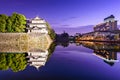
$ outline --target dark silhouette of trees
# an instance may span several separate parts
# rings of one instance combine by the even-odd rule
[[[65,32],[61,34],[56,34],[56,42],[69,42],[69,34]]]

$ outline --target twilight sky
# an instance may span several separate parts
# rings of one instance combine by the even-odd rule
[[[44,19],[49,22],[52,27],[76,27],[90,25],[95,25],[101,22],[103,22],[103,19],[108,16],[112,14],[115,16],[118,21],[120,21],[120,0],[1,0],[0,3],[0,14],[6,14],[11,15],[13,12],[17,12],[23,14],[28,18],[32,18],[38,15],[40,17]]]

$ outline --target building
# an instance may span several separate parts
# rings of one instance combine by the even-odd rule
[[[104,22],[99,24],[95,26],[94,27],[94,31],[111,31],[118,30],[117,25],[117,21],[116,21],[114,16],[112,15],[108,16],[108,17],[104,19]]]
[[[37,33],[42,33],[47,34],[48,33],[47,24],[46,26],[46,21],[45,20],[40,18],[38,16],[32,19],[28,20],[27,21],[27,27],[28,33],[32,32]]]
[[[94,41],[92,40],[97,41],[120,41],[120,31],[117,27],[117,21],[116,21],[114,16],[112,15],[108,16],[108,17],[104,19],[104,22],[99,24],[95,26],[94,27],[94,31],[92,32],[87,33],[83,34],[82,35],[81,37],[77,37],[76,41],[77,39],[78,41],[83,40],[90,40]]]
[[[95,32],[91,32],[82,34],[81,35],[80,37],[76,37],[76,41],[85,40],[94,40],[94,36]]]
[[[94,50],[94,55],[95,55],[100,58],[104,60],[104,62],[112,66],[114,66],[112,65],[116,62],[119,62],[119,60],[117,60],[117,52],[113,52],[105,50]]]
[[[118,41],[119,39],[119,33],[114,31],[96,31],[94,34],[94,40],[107,41]]]
[[[32,66],[33,66],[37,69],[39,69],[39,67],[44,66],[47,60],[49,52],[48,54],[48,50],[45,51],[33,52],[28,52],[28,57],[27,55],[29,65]]]

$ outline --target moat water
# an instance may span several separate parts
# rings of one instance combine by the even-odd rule
[[[44,66],[39,67],[39,69],[37,69],[33,66],[31,66],[27,63],[17,63],[14,65],[16,59],[14,59],[7,55],[10,55],[17,54],[13,56],[16,56],[20,54],[16,53],[2,53],[1,51],[0,58],[0,80],[120,80],[120,46],[119,44],[101,43],[83,42],[78,43],[60,44],[56,44],[52,46],[50,55],[48,57],[47,61]],[[20,71],[19,66],[27,64]],[[22,59],[28,60],[24,58],[26,58],[27,57],[21,56],[24,57],[20,59],[20,60],[21,62],[25,60],[21,60]],[[8,57],[4,58],[2,58],[6,55]],[[26,53],[19,53],[22,54],[28,54]],[[11,59],[13,60],[8,60]],[[6,68],[4,67],[7,66]],[[22,65],[19,65],[20,64]]]

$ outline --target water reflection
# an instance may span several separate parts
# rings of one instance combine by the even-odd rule
[[[104,60],[104,62],[110,65],[111,66],[113,66],[115,62],[116,62],[120,61],[117,59],[117,52],[119,52],[120,50],[120,44],[111,43],[97,42],[80,42],[80,44],[87,48],[89,48],[93,50],[94,55],[95,55],[100,58]]]
[[[92,42],[82,41],[80,42],[76,42],[78,43],[73,42],[67,43],[69,42],[64,43],[64,42],[61,43],[57,42],[56,45],[59,45],[64,47],[68,47],[70,43],[71,44],[76,44],[76,46],[81,46],[82,44],[82,46],[93,50],[93,55],[94,55],[99,58],[101,59],[107,64],[111,66],[115,65],[113,64],[120,61],[117,59],[117,52],[120,52],[120,44],[114,43],[99,42]]]
[[[34,66],[35,68],[39,69],[39,67],[44,66],[47,60],[48,55],[48,51],[46,49],[46,51],[32,52],[28,52],[28,57],[27,55],[28,61],[26,62],[28,62],[30,66]]]
[[[10,69],[14,72],[16,72],[21,71],[25,69],[27,65],[26,54],[24,53],[19,54],[21,53],[16,54],[18,53],[0,53],[0,70],[6,70]]]
[[[25,53],[5,53],[1,52],[0,55],[0,70],[6,70],[10,69],[14,72],[22,71],[28,66],[26,65],[32,66],[36,68],[37,71],[38,69],[39,71],[40,67],[45,66],[46,63],[49,59],[52,54],[55,50],[56,46],[63,46],[65,48],[69,46],[69,44],[76,44],[76,46],[81,46],[82,44],[82,46],[93,50],[93,54],[97,57],[99,57],[101,59],[107,64],[111,66],[113,66],[115,62],[116,62],[120,61],[117,59],[117,52],[120,52],[120,44],[109,43],[91,42],[87,42],[83,41],[85,42],[73,43],[65,42],[67,43],[62,42],[52,43],[47,50],[45,50],[35,49]]]
[[[117,52],[105,50],[94,50],[94,54],[98,57],[104,60],[104,62],[112,66],[113,66],[115,62],[118,62],[117,57]]]
[[[23,71],[27,66],[27,65],[35,67],[38,71],[40,67],[44,66],[49,59],[53,52],[54,52],[56,44],[52,43],[54,44],[51,44],[48,50],[43,50],[45,51],[41,50],[35,50],[30,52],[24,53],[19,53],[21,52],[17,53],[5,53],[1,52],[0,55],[0,70],[6,70],[10,69],[14,72]]]

